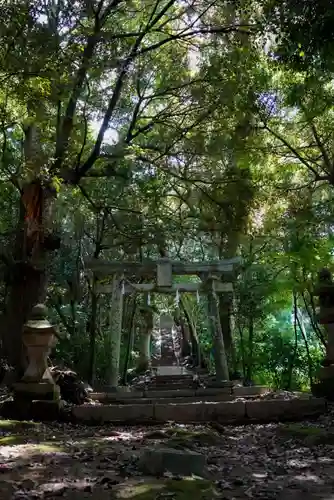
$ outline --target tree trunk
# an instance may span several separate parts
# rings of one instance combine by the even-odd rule
[[[52,220],[52,209],[55,193],[51,185],[36,179],[24,185],[21,191],[20,210],[16,240],[12,256],[9,260],[7,283],[9,291],[2,323],[2,337],[4,354],[8,361],[15,369],[19,377],[25,366],[25,356],[23,355],[22,336],[23,325],[27,320],[33,306],[46,301],[48,284],[47,259],[49,252],[59,248],[59,239],[51,232]]]
[[[142,319],[143,325],[141,329],[140,348],[140,353],[137,367],[137,371],[141,372],[145,371],[149,369],[151,364],[151,337],[153,329],[153,311],[147,310],[142,311]]]
[[[211,291],[209,291],[207,296],[208,300],[208,313],[211,333],[213,342],[214,352],[214,356],[217,380],[229,380],[229,373],[223,337],[220,322],[220,317],[218,309],[217,302],[215,294]]]
[[[181,335],[181,357],[183,358],[187,357],[191,355],[192,348],[191,347],[191,337],[188,325],[186,325],[184,319],[180,317],[180,324],[182,337]]]
[[[241,357],[243,374],[243,378],[245,381],[246,377],[246,370],[245,353],[244,338],[242,326],[238,325],[239,334],[240,338],[240,345]]]
[[[185,317],[189,328],[189,332],[191,345],[191,353],[195,361],[195,365],[201,367],[202,362],[202,358],[199,340],[197,335],[196,328],[192,320],[186,305],[185,301],[181,296],[180,304],[184,312]]]
[[[253,317],[251,316],[249,317],[248,332],[248,349],[247,368],[247,372],[246,377],[248,382],[252,382],[253,370],[253,358],[254,336],[254,324]]]
[[[107,382],[110,387],[114,388],[118,386],[121,341],[122,331],[123,303],[123,295],[121,291],[119,279],[115,276],[113,280],[113,286],[112,301],[110,313],[110,332],[108,341],[109,361],[109,365],[107,371]]]
[[[89,320],[88,329],[90,343],[89,362],[88,381],[92,387],[95,383],[96,369],[96,345],[97,323],[98,301],[98,296],[95,290],[95,277],[94,282],[92,287],[91,300],[91,308]]]
[[[127,371],[128,371],[131,358],[131,354],[133,347],[135,332],[135,325],[134,321],[136,310],[136,302],[134,299],[131,314],[130,322],[128,330],[128,336],[126,354],[123,370],[122,379],[122,385],[126,385],[127,383]]]
[[[227,357],[231,368],[236,369],[235,362],[235,353],[233,340],[232,329],[232,321],[233,301],[233,297],[231,297],[226,294],[221,294],[218,299],[219,303],[219,310],[220,320],[223,338]]]
[[[295,291],[293,291],[293,302],[294,324],[294,331],[295,341],[294,348],[293,352],[290,357],[289,362],[286,379],[286,381],[284,384],[284,389],[286,390],[290,390],[292,383],[293,372],[294,364],[297,354],[298,346],[298,334],[297,307],[297,295]]]

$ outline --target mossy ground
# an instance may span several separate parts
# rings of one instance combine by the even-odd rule
[[[139,483],[137,483],[122,485],[117,489],[116,496],[117,499],[139,500],[155,500],[158,498],[169,498],[173,500],[187,500],[196,498],[196,500],[212,500],[216,495],[215,491],[211,482],[205,480],[194,478],[185,478],[181,480],[172,480],[168,479],[164,480],[150,480]]]
[[[41,429],[41,424],[36,422],[30,421],[4,420],[0,420],[0,446],[12,446],[26,444],[30,444],[36,448],[40,452],[48,452],[59,451],[61,447],[57,442],[53,442],[45,439],[45,437]]]
[[[166,433],[169,438],[167,442],[168,446],[175,447],[177,448],[197,444],[203,446],[213,446],[218,444],[221,438],[221,436],[213,430],[206,430],[192,431],[188,429],[180,428],[176,427],[176,428],[167,429]]]
[[[294,423],[284,425],[279,428],[279,432],[292,438],[302,440],[306,446],[315,446],[321,444],[334,444],[334,430],[330,431],[327,429],[322,428],[313,426],[303,426],[302,424]]]

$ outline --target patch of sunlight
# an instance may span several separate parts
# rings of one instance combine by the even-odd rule
[[[303,459],[305,460],[297,459],[289,459],[291,460],[287,460],[287,465],[294,468],[300,468],[298,469],[307,468],[311,466],[312,461],[310,460]]]
[[[324,430],[320,428],[316,427],[307,427],[303,426],[300,424],[289,424],[285,426],[283,426],[279,429],[283,431],[284,432],[295,433],[295,434],[308,436],[309,435],[322,435],[324,432]]]
[[[11,447],[15,447],[16,453],[20,455],[21,458],[28,458],[38,454],[45,453],[65,453],[63,446],[59,443],[50,442],[44,441],[38,442],[33,443],[29,442],[29,437],[19,436],[16,435],[12,436],[8,436],[0,439],[0,450],[2,446]]]
[[[317,458],[317,461],[320,463],[329,463],[333,462],[333,459],[329,457],[325,456],[321,456]]]
[[[147,500],[154,500],[157,498],[171,497],[175,500],[189,500],[195,498],[198,500],[211,500],[217,495],[211,482],[206,480],[188,477],[181,480],[174,480],[170,479],[164,480],[158,480],[144,479],[140,482],[124,483],[117,488],[116,495],[116,499]]]
[[[268,475],[268,473],[253,473],[252,476],[256,479],[261,480],[265,479]]]
[[[11,430],[15,428],[20,429],[32,428],[36,428],[41,425],[40,424],[40,423],[32,421],[28,421],[8,420],[0,420],[0,429],[7,430]]]
[[[302,475],[298,475],[294,476],[295,479],[301,482],[313,482],[319,484],[324,484],[324,482],[322,479],[315,475],[311,474],[306,474]]]
[[[7,436],[0,438],[0,446],[12,446],[26,443],[28,439],[23,436],[19,435],[9,435],[11,436]]]
[[[158,492],[165,488],[164,484],[154,483],[146,483],[144,484],[130,485],[123,488],[116,494],[116,498],[121,499],[129,499],[152,500],[156,498]]]
[[[31,450],[32,452],[55,453],[59,453],[59,452],[63,453],[64,451],[61,445],[59,444],[44,442],[40,443],[31,445]]]

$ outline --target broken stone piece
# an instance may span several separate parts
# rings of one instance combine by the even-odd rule
[[[179,450],[167,448],[146,448],[139,459],[139,467],[142,471],[144,473],[156,476],[162,475],[166,471],[170,472],[175,475],[188,476],[193,474],[202,477],[206,477],[206,457],[203,455],[192,451],[184,450]]]

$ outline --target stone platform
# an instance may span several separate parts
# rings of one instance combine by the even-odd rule
[[[182,423],[189,423],[217,421],[222,423],[241,424],[260,422],[269,422],[281,420],[298,420],[309,417],[317,416],[325,412],[327,407],[324,399],[305,394],[291,399],[266,399],[265,394],[269,392],[268,388],[263,386],[254,386],[246,387],[234,385],[230,382],[219,382],[208,376],[196,378],[190,373],[172,372],[145,378],[129,390],[129,388],[122,389],[112,392],[96,392],[91,394],[91,398],[98,403],[77,406],[72,409],[72,415],[75,421],[86,423],[102,423],[106,422],[119,423],[159,423],[171,421]]]
[[[90,394],[91,399],[103,403],[126,404],[138,404],[157,403],[162,402],[169,403],[202,402],[232,401],[236,398],[253,398],[269,391],[266,386],[240,387],[212,387],[195,389],[190,386],[187,388],[180,388],[178,383],[175,388],[170,384],[164,388],[160,387],[156,389],[151,388],[142,390],[109,392],[94,392]]]
[[[301,399],[281,400],[250,400],[211,402],[202,402],[177,403],[157,402],[145,404],[123,404],[91,405],[87,404],[79,406],[75,406],[72,410],[72,417],[77,422],[94,424],[111,423],[148,423],[158,423],[171,421],[181,423],[197,423],[214,421],[225,424],[233,424],[262,423],[289,420],[298,420],[315,417],[326,412],[327,404],[324,399],[310,397]]]

